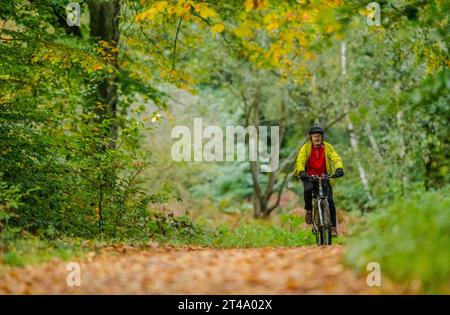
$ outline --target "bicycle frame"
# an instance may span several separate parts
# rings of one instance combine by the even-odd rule
[[[310,179],[318,182],[318,195],[314,189],[313,192],[313,197],[314,207],[317,211],[319,222],[317,222],[316,214],[313,211],[313,232],[316,236],[316,240],[319,245],[331,245],[331,238],[325,244],[323,241],[325,237],[325,232],[330,233],[330,214],[328,208],[328,222],[325,222],[324,215],[324,210],[322,207],[322,200],[327,200],[327,192],[324,191],[323,185],[331,178],[336,178],[335,174],[332,176],[327,174],[323,176],[311,176]]]
[[[324,224],[323,220],[323,216],[321,204],[320,200],[326,198],[326,195],[324,198],[323,194],[322,179],[323,178],[319,177],[319,195],[317,201],[318,199],[318,207],[320,222],[320,226],[323,226]]]
[[[324,194],[323,188],[324,180],[329,180],[327,179],[332,178],[335,176],[328,175],[323,176],[325,177],[313,176],[312,175],[312,179],[318,181],[319,188],[319,192],[318,196],[316,196],[317,201],[318,199],[318,209],[319,213],[320,223],[321,227],[324,223],[323,222],[323,217],[322,208],[320,200],[327,199],[327,195]]]

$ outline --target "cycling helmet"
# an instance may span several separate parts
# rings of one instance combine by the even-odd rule
[[[309,135],[313,134],[318,133],[322,135],[324,134],[324,129],[322,127],[318,126],[312,126],[309,130]]]

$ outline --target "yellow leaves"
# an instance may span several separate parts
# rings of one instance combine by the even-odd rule
[[[306,51],[306,53],[305,51],[303,55],[304,59],[305,60],[309,60],[313,61],[316,60],[316,54],[313,52]]]
[[[155,9],[157,12],[161,12],[167,8],[168,6],[168,2],[166,1],[159,1],[161,2],[156,2],[154,5]]]
[[[169,6],[167,9],[167,13],[170,15],[174,15],[172,14],[176,13],[177,8],[174,6]]]
[[[233,33],[238,37],[244,39],[250,38],[254,38],[255,34],[253,30],[257,30],[261,28],[261,26],[257,21],[251,20],[245,20],[242,24],[237,27],[233,29]]]
[[[213,9],[209,8],[207,4],[205,3],[197,3],[199,4],[195,4],[194,7],[195,11],[199,13],[202,18],[206,19],[210,17],[214,17],[218,15],[217,14]]]
[[[286,31],[282,33],[280,33],[279,37],[284,40],[284,41],[289,43],[293,42],[293,41],[295,37],[295,33],[298,33],[296,32],[290,31]]]
[[[114,41],[110,42],[102,40],[98,41],[99,45],[96,50],[98,54],[102,59],[104,63],[108,64],[113,63],[117,60],[117,54],[119,51],[119,49]]]
[[[100,70],[104,68],[99,64],[97,63],[93,65],[92,69],[94,72]]]
[[[335,29],[333,25],[328,24],[328,26],[327,24],[324,28],[324,30],[326,33],[330,33],[334,31]]]
[[[190,10],[191,6],[191,4],[189,3],[184,3],[183,8],[184,6],[184,10],[185,8],[188,12]]]
[[[167,1],[158,1],[153,4],[150,8],[139,14],[134,19],[138,22],[142,21],[146,19],[149,20],[153,20],[156,16],[158,13],[163,12],[167,7],[168,9],[169,5]]]
[[[374,12],[370,9],[366,9],[368,8],[364,7],[359,9],[358,8],[358,12],[360,15],[367,16],[372,13]]]
[[[154,20],[158,14],[166,13],[170,16],[175,14],[179,17],[181,17],[185,20],[191,20],[196,21],[198,18],[191,14],[191,9],[194,9],[201,18],[206,19],[218,16],[217,12],[213,9],[209,7],[207,3],[195,3],[191,1],[179,0],[176,4],[170,5],[168,1],[159,1],[154,3],[150,8],[139,14],[134,18],[138,22],[145,20]]]
[[[280,34],[280,38],[284,43],[286,53],[290,53],[293,49],[294,39],[294,32],[288,31],[287,31]]]
[[[280,45],[276,45],[274,49],[272,51],[272,63],[275,65],[279,63],[280,56],[284,51],[283,49]]]
[[[224,24],[222,23],[219,23],[215,24],[211,29],[212,35],[214,38],[216,34],[219,33],[223,32],[224,28]]]
[[[148,19],[153,20],[156,15],[156,11],[153,7],[149,9],[148,9],[141,13],[136,16],[135,19],[136,22],[140,22],[144,20],[144,19]]]
[[[44,53],[41,58],[41,60],[46,61],[50,61],[50,62],[54,60],[55,58],[55,53],[53,52],[49,52],[51,53]]]
[[[277,22],[272,22],[274,23],[270,23],[266,28],[268,32],[269,31],[270,32],[279,28],[279,23]]]
[[[212,28],[212,31],[217,33],[221,33],[224,29],[224,24],[222,23],[217,23],[219,24],[215,24]]]
[[[292,11],[288,11],[285,16],[285,20],[289,22],[289,21],[293,21],[295,18],[295,13]]]
[[[183,7],[185,6],[176,6],[175,8],[175,12],[178,17],[180,17],[186,14],[187,12],[185,8]]]
[[[271,61],[274,66],[279,65],[280,59],[280,57],[284,56],[286,52],[286,51],[283,47],[281,42],[276,42],[278,43],[272,44],[271,43],[270,48],[269,52],[266,53],[265,57],[269,59],[270,55],[272,56],[272,60]]]
[[[207,8],[205,9],[200,11],[200,13],[201,17],[206,18],[210,17],[214,17],[217,16],[217,13],[213,10],[209,8]]]
[[[301,46],[305,48],[305,46],[306,48],[308,43],[307,40],[305,33],[303,33],[295,32],[294,34],[298,41]]]
[[[301,16],[304,22],[308,22],[312,21],[311,16],[311,15],[306,12],[303,12]]]
[[[264,23],[267,24],[271,23],[278,20],[278,15],[275,13],[268,13],[270,14],[266,14],[263,19]]]
[[[244,3],[244,7],[246,12],[248,12],[252,10],[256,10],[266,8],[267,6],[267,0],[245,0]]]
[[[163,65],[161,69],[159,74],[161,78],[176,85],[178,88],[183,89],[193,94],[197,93],[196,92],[193,86],[198,83],[197,82],[196,80],[187,73],[180,70],[173,69],[165,65]]]
[[[253,31],[249,28],[244,26],[239,26],[233,30],[234,34],[240,38],[249,37],[253,37],[254,35]]]
[[[267,31],[271,32],[275,30],[279,29],[280,25],[280,19],[278,14],[274,13],[270,13],[266,15],[265,15],[263,20],[265,24],[267,24],[266,28],[267,30]]]
[[[97,101],[95,105],[96,109],[103,110],[105,110],[107,106],[107,105]]]
[[[245,0],[244,3],[244,7],[246,12],[248,12],[252,10],[254,5],[253,0]]]

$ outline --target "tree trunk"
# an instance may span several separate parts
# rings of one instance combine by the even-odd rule
[[[116,148],[116,141],[118,134],[117,114],[118,92],[118,80],[117,71],[110,73],[102,73],[101,77],[96,83],[96,90],[94,96],[94,111],[96,115],[95,121],[97,125],[102,127],[101,134],[101,145],[100,150],[103,151]],[[88,4],[90,16],[90,34],[91,38],[97,41],[103,41],[100,46],[109,57],[104,61],[116,69],[118,64],[117,59],[118,55],[119,25],[120,4],[119,0],[100,1],[90,0]],[[115,176],[114,170],[112,173],[102,173],[99,194],[98,208],[99,210],[99,232],[103,232],[103,221],[102,210],[103,190],[107,188],[103,183],[113,183]]]
[[[367,177],[366,172],[358,156],[359,155],[358,142],[356,135],[355,136],[353,125],[347,116],[348,121],[347,126],[350,136],[350,142],[352,147],[356,162],[360,178],[369,200],[372,200],[372,196],[370,192],[370,188]],[[341,46],[341,57],[342,75],[345,79],[346,75],[346,43],[342,41]]]
[[[252,177],[253,189],[254,191],[253,196],[254,218],[268,218],[273,210],[279,206],[280,198],[289,174],[285,175],[282,181],[278,192],[276,201],[271,205],[269,203],[271,196],[275,193],[274,188],[279,181],[278,176],[284,167],[280,165],[277,171],[271,172],[268,175],[268,182],[264,190],[261,186],[259,179],[261,166],[259,160],[259,148],[258,151],[258,157],[257,161],[250,161],[250,168]],[[258,131],[258,140],[261,135],[259,133],[259,128],[261,116],[261,112],[259,106],[259,93],[257,90],[253,101],[246,111],[246,127],[250,126],[255,126]],[[280,104],[279,135],[279,141],[278,145],[281,145],[284,134],[287,111],[286,100],[283,99]],[[263,139],[263,141],[267,141],[267,139]]]
[[[119,0],[101,1],[92,0],[88,2],[90,17],[90,34],[93,39],[100,41],[105,41],[108,45],[103,49],[112,56],[109,62],[115,67],[117,67],[117,58],[118,54],[117,49],[119,37],[119,24],[120,4]],[[109,147],[114,149],[116,140],[118,133],[118,126],[116,121],[118,97],[118,78],[115,73],[104,76],[97,84],[96,97],[96,110],[97,118],[99,123],[103,123],[107,118],[113,121],[103,136],[108,137],[110,142]]]
[[[382,162],[382,156],[381,156],[379,148],[371,127],[370,123],[367,123],[366,126],[366,130],[369,140],[371,146],[373,151],[374,155],[378,162]]]
[[[372,196],[370,190],[370,188],[367,177],[366,172],[359,158],[358,157],[359,155],[358,142],[355,132],[354,134],[354,129],[353,125],[350,120],[349,118],[348,121],[348,125],[347,125],[350,136],[350,141],[353,152],[356,158],[355,158],[359,175],[367,196],[370,201],[372,200]]]

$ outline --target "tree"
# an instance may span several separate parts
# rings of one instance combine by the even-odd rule
[[[110,64],[116,69],[118,65],[119,22],[120,6],[119,0],[113,0],[109,1],[88,1],[90,20],[90,35],[94,40],[101,41],[103,49],[102,53]],[[117,114],[118,94],[118,72],[117,70],[110,74],[105,74],[97,83],[95,103],[96,112],[98,117],[97,122],[100,124],[106,120],[110,121],[109,131],[106,136],[111,140],[110,147],[114,147],[118,134]]]

